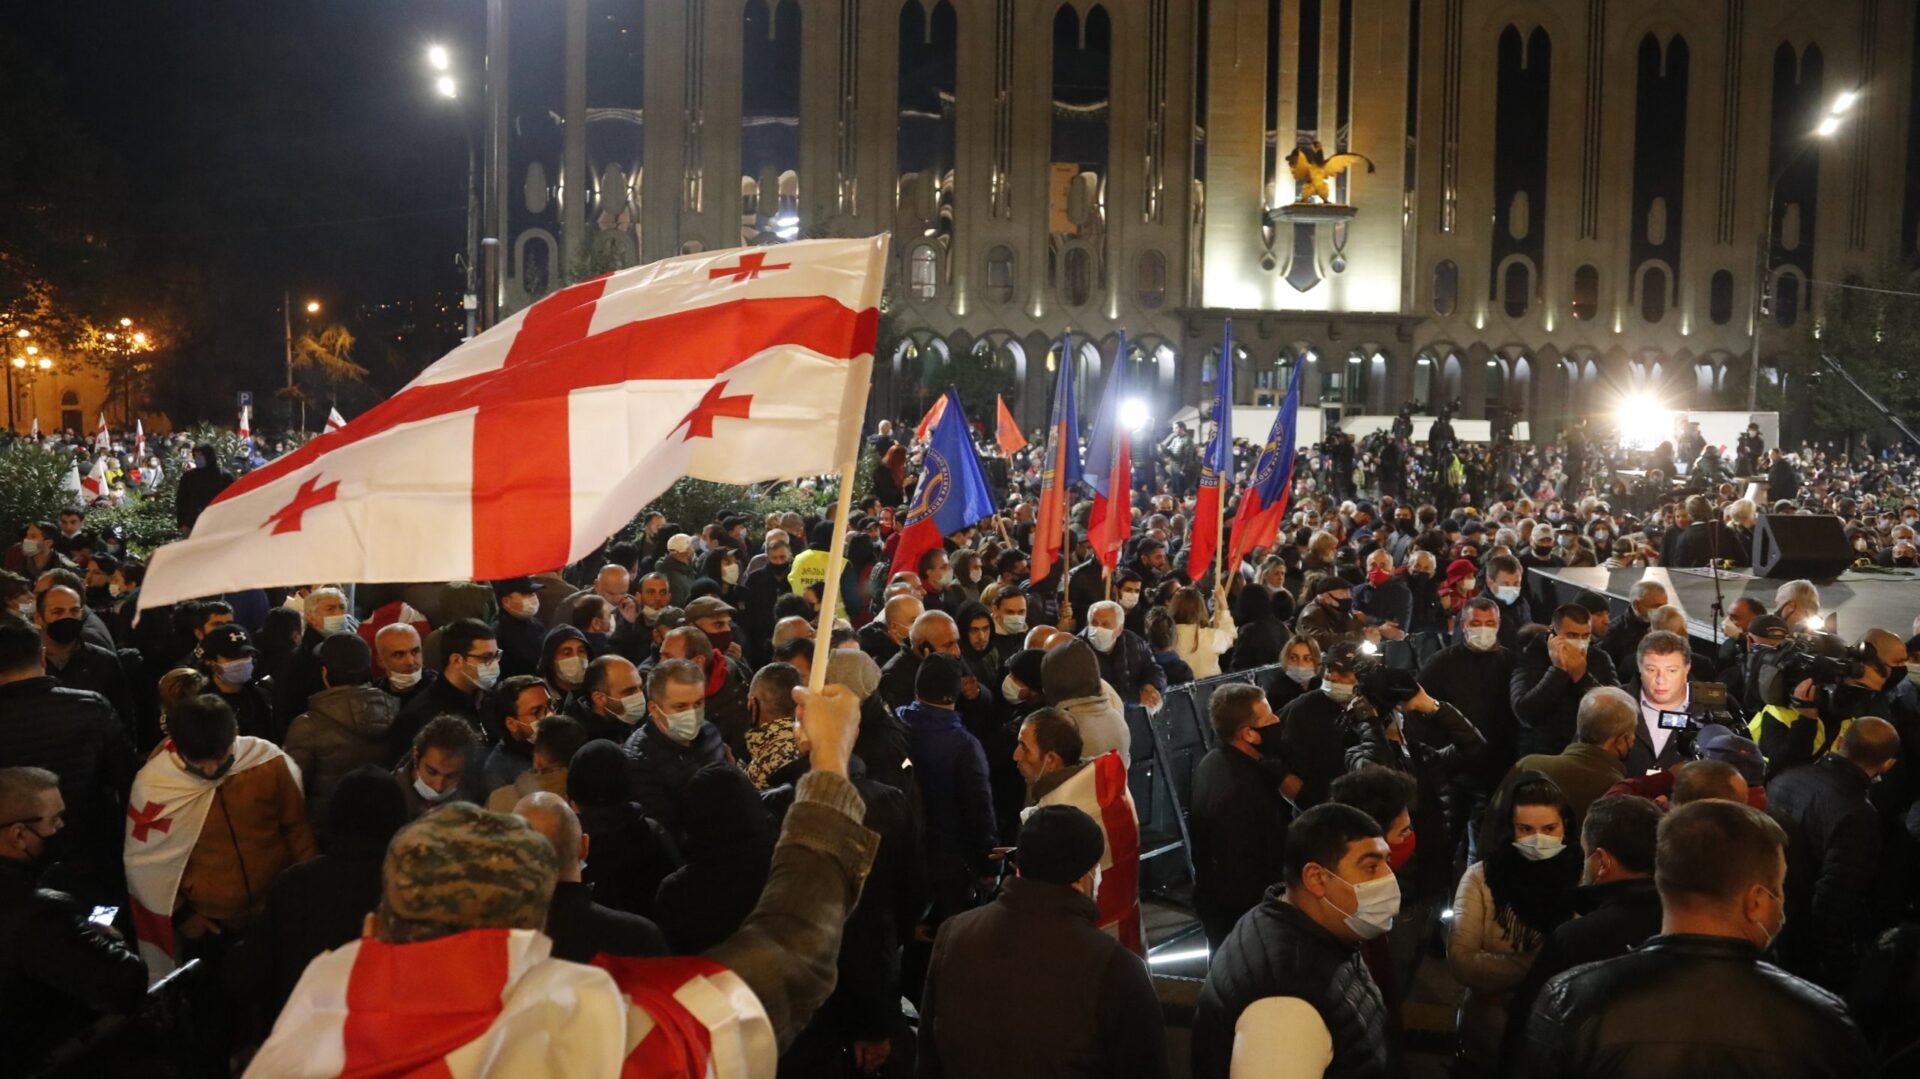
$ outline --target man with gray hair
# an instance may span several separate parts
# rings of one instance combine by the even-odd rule
[[[1626,616],[1610,626],[1598,645],[1611,658],[1616,671],[1629,669],[1640,641],[1650,630],[1649,615],[1657,608],[1669,603],[1668,591],[1661,582],[1648,578],[1643,578],[1632,585],[1629,591],[1630,608]]]
[[[1124,703],[1141,705],[1152,711],[1159,709],[1167,684],[1166,672],[1153,659],[1152,648],[1144,638],[1125,627],[1126,611],[1120,604],[1109,600],[1093,604],[1088,613],[1088,625],[1080,635],[1096,652],[1102,679],[1116,690]]]
[[[307,711],[310,697],[324,688],[317,651],[319,645],[329,633],[354,632],[355,624],[350,613],[344,591],[338,587],[329,585],[312,589],[305,597],[302,608],[305,623],[299,644],[280,670],[272,672],[273,712],[281,724]]]
[[[1795,579],[1782,584],[1776,589],[1774,614],[1781,618],[1796,632],[1810,628],[1807,624],[1809,620],[1820,616],[1820,598],[1816,586],[1808,579]]]
[[[1529,771],[1539,772],[1552,780],[1566,797],[1574,815],[1570,825],[1576,827],[1588,807],[1624,777],[1624,761],[1635,743],[1639,711],[1633,696],[1616,687],[1592,688],[1581,698],[1576,715],[1575,739],[1560,754],[1531,754],[1518,760],[1507,778]]]

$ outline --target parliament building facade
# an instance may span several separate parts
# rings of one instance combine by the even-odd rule
[[[1744,406],[1756,340],[1762,388],[1778,385],[1774,359],[1812,329],[1834,288],[1914,256],[1920,224],[1920,22],[1909,0],[903,0],[519,0],[493,50],[507,75],[506,142],[484,231],[502,237],[504,300],[509,311],[585,274],[701,249],[891,232],[891,294],[900,334],[876,361],[876,408],[913,415],[945,364],[997,364],[1017,387],[1021,422],[1040,423],[1068,329],[1085,388],[1097,387],[1125,331],[1130,387],[1162,416],[1207,397],[1224,321],[1232,318],[1238,403],[1277,401],[1293,364],[1304,363],[1302,401],[1358,413],[1458,398],[1468,418],[1501,404],[1546,430],[1628,393],[1651,392],[1677,407]],[[1353,211],[1299,210],[1290,159],[1314,148],[1363,157],[1328,180],[1330,200]]]

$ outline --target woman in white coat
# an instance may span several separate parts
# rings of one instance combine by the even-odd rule
[[[1176,627],[1173,649],[1192,669],[1196,680],[1213,677],[1221,674],[1220,657],[1232,647],[1237,631],[1223,592],[1216,593],[1215,613],[1210,623],[1202,593],[1190,586],[1176,591],[1168,606]]]

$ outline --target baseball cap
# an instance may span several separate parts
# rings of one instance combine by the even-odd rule
[[[1106,846],[1100,827],[1086,812],[1072,806],[1055,804],[1038,807],[1021,824],[1015,858],[1021,877],[1061,885],[1072,885],[1084,877],[1100,863]]]
[[[355,633],[341,632],[327,635],[317,647],[318,657],[329,678],[331,685],[350,685],[370,680],[372,675],[372,653],[369,644]]]
[[[1725,726],[1715,724],[1703,727],[1695,743],[1701,758],[1720,761],[1734,767],[1749,785],[1758,785],[1764,781],[1765,762],[1756,743]]]
[[[232,659],[258,655],[259,651],[252,643],[244,627],[234,623],[226,623],[211,628],[200,641],[198,648],[201,656],[222,659]]]
[[[707,595],[691,600],[684,609],[684,616],[689,621],[695,621],[720,615],[736,613],[736,609],[717,596]]]
[[[690,551],[692,547],[692,538],[686,533],[676,533],[667,540],[666,547],[667,551],[674,553],[684,553]]]
[[[663,631],[667,631],[685,626],[689,620],[686,611],[682,608],[670,606],[661,609],[657,615],[653,624],[653,628]]]
[[[1750,639],[1784,640],[1791,635],[1791,629],[1785,621],[1776,615],[1769,614],[1755,617],[1749,624],[1747,634]]]
[[[511,594],[543,591],[544,583],[527,576],[521,576],[496,580],[492,583],[496,596],[503,597]]]

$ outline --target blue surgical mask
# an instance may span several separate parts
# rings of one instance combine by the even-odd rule
[[[240,659],[219,663],[219,671],[221,679],[231,685],[245,685],[253,679],[254,661],[249,658]]]
[[[1504,605],[1511,605],[1519,599],[1521,591],[1519,586],[1510,585],[1495,587],[1493,591],[1497,600]]]

